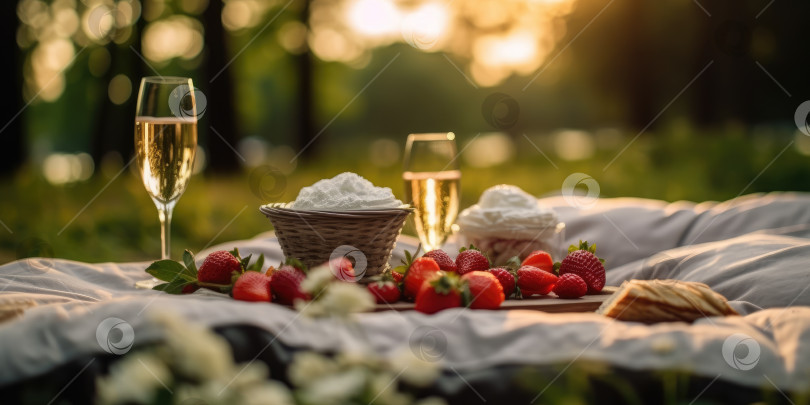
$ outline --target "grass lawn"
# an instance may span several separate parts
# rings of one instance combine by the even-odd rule
[[[810,158],[801,153],[805,141],[788,130],[746,134],[730,131],[711,135],[672,130],[664,133],[643,135],[631,142],[635,134],[625,134],[608,142],[595,141],[595,153],[586,160],[566,161],[554,152],[554,139],[548,136],[531,137],[532,142],[521,136],[514,139],[516,154],[504,163],[484,168],[468,164],[467,156],[462,156],[462,207],[473,204],[485,188],[500,183],[515,184],[536,195],[559,193],[563,180],[574,172],[587,173],[597,180],[603,197],[631,196],[669,200],[723,200],[754,192],[782,190],[810,190]],[[29,168],[0,183],[0,220],[7,227],[0,227],[0,264],[28,256],[51,256],[91,262],[155,260],[160,252],[160,231],[156,210],[134,170],[124,170],[118,178],[108,171],[100,171],[89,181],[60,186],[48,184],[37,169]],[[344,171],[355,171],[378,185],[391,187],[402,198],[401,163],[395,162],[389,167],[376,167],[369,164],[367,144],[356,141],[328,146],[320,157],[300,163],[274,190],[272,178],[250,169],[241,174],[227,176],[195,175],[175,209],[172,230],[172,254],[176,259],[186,247],[196,252],[212,244],[247,238],[271,229],[270,223],[257,210],[262,203],[293,200],[300,188]],[[458,139],[462,150],[470,137]]]

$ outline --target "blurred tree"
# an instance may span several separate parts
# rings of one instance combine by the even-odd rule
[[[107,42],[104,46],[111,58],[110,66],[101,78],[102,86],[99,86],[99,100],[102,100],[97,107],[97,111],[91,149],[91,155],[98,168],[105,154],[109,152],[118,152],[123,159],[127,160],[134,154],[133,127],[135,119],[137,96],[141,77],[154,74],[137,55],[142,55],[140,35],[145,25],[144,19],[140,18],[136,21],[134,33],[127,42],[125,48],[112,41]],[[113,104],[108,98],[108,87],[113,78],[119,74],[125,74],[131,81],[131,94],[127,101],[120,105]],[[147,12],[150,2],[143,2],[142,8]]]
[[[4,82],[3,87],[3,94],[0,98],[0,139],[2,143],[0,150],[0,177],[11,176],[22,164],[26,158],[24,138],[21,113],[24,107],[22,96],[22,56],[16,41],[16,34],[19,24],[16,9],[17,3],[13,1],[3,1],[0,7],[0,52],[4,57],[4,61],[0,65],[0,76]]]
[[[236,172],[240,166],[236,155],[231,149],[237,146],[238,136],[236,113],[237,104],[234,95],[234,84],[231,75],[231,65],[226,48],[225,31],[222,24],[222,13],[224,4],[222,0],[212,0],[203,14],[203,23],[205,27],[204,37],[207,50],[205,61],[205,69],[208,78],[201,88],[206,95],[207,100],[211,107],[206,109],[205,114],[212,129],[209,133],[208,139],[209,167],[215,172]],[[225,147],[219,147],[219,142],[225,142]]]
[[[303,156],[311,156],[315,154],[316,148],[314,142],[315,133],[313,111],[314,106],[313,81],[314,81],[312,56],[310,48],[307,46],[304,51],[295,57],[296,66],[298,75],[297,82],[298,86],[297,90],[298,94],[297,146]],[[300,20],[309,31],[309,12],[310,0],[304,0],[304,4],[299,15]]]
[[[624,21],[622,25],[625,29],[621,32],[620,53],[618,60],[625,62],[619,78],[626,90],[630,113],[628,122],[629,126],[638,129],[644,128],[654,118],[653,103],[653,95],[654,87],[652,81],[652,76],[654,69],[652,65],[652,45],[648,32],[648,28],[644,22],[649,21],[648,0],[631,0],[624,3],[626,12],[623,17]]]

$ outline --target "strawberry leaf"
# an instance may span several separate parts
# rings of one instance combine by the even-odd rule
[[[519,257],[520,256],[514,256],[507,260],[507,261],[504,267],[511,272],[515,272],[522,266],[522,262]]]
[[[461,296],[462,306],[467,307],[469,307],[474,299],[472,295],[471,291],[467,282],[462,282],[461,289]]]
[[[552,269],[554,274],[559,276],[559,270],[561,266],[561,262],[555,262]]]
[[[186,249],[183,254],[183,261],[186,267],[187,271],[186,273],[196,278],[198,271],[194,259],[194,255],[190,250]]]
[[[237,258],[240,262],[240,266],[242,270],[242,272],[246,271],[249,265],[252,254],[251,254],[246,257],[247,258],[242,258],[237,256]]]
[[[286,258],[284,263],[285,265],[289,265],[306,273],[309,271],[308,266],[307,266],[300,260],[299,259],[290,257],[291,258]]]
[[[404,250],[404,253],[405,259],[400,261],[403,265],[398,267],[403,267],[407,270],[411,265],[416,258],[417,258],[419,251],[421,247],[421,244],[419,244],[416,249],[415,253],[411,254],[411,252],[407,250]],[[405,274],[405,271],[400,272],[404,274]]]
[[[160,284],[152,288],[155,290],[162,291],[171,294],[181,294],[182,290],[185,286],[193,283],[194,282],[178,278],[168,283]]]
[[[265,258],[263,254],[260,254],[260,255],[254,263],[249,265],[245,267],[245,271],[254,271],[261,272],[262,268],[264,264]]]
[[[147,273],[160,280],[169,282],[170,283],[179,280],[185,280],[191,282],[197,281],[196,274],[192,272],[180,263],[170,260],[162,260],[152,263],[146,270]]]
[[[441,272],[440,276],[429,282],[434,289],[436,293],[444,295],[450,294],[453,290],[457,290],[459,281],[458,276],[452,273],[447,273]]]

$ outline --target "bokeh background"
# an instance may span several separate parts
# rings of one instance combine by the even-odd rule
[[[132,161],[134,109],[140,77],[156,74],[190,76],[205,96],[195,174],[173,217],[173,254],[235,239],[249,238],[271,227],[256,209],[262,203],[293,200],[301,187],[345,171],[354,171],[402,196],[401,157],[407,133],[455,131],[461,155],[463,207],[474,203],[484,188],[507,181],[537,195],[559,193],[564,178],[575,172],[587,173],[599,183],[601,197],[630,196],[670,200],[723,200],[754,192],[810,189],[810,140],[794,117],[798,108],[810,95],[807,77],[810,3],[759,0],[249,0],[7,0],[0,5],[2,93],[0,97],[0,263],[28,256],[53,256],[93,262],[156,259],[160,251],[158,214],[139,180]]]

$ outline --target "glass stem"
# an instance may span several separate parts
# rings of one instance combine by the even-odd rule
[[[161,255],[163,260],[167,260],[170,259],[170,233],[172,214],[174,206],[174,203],[161,203],[155,202],[158,208],[161,227]]]

